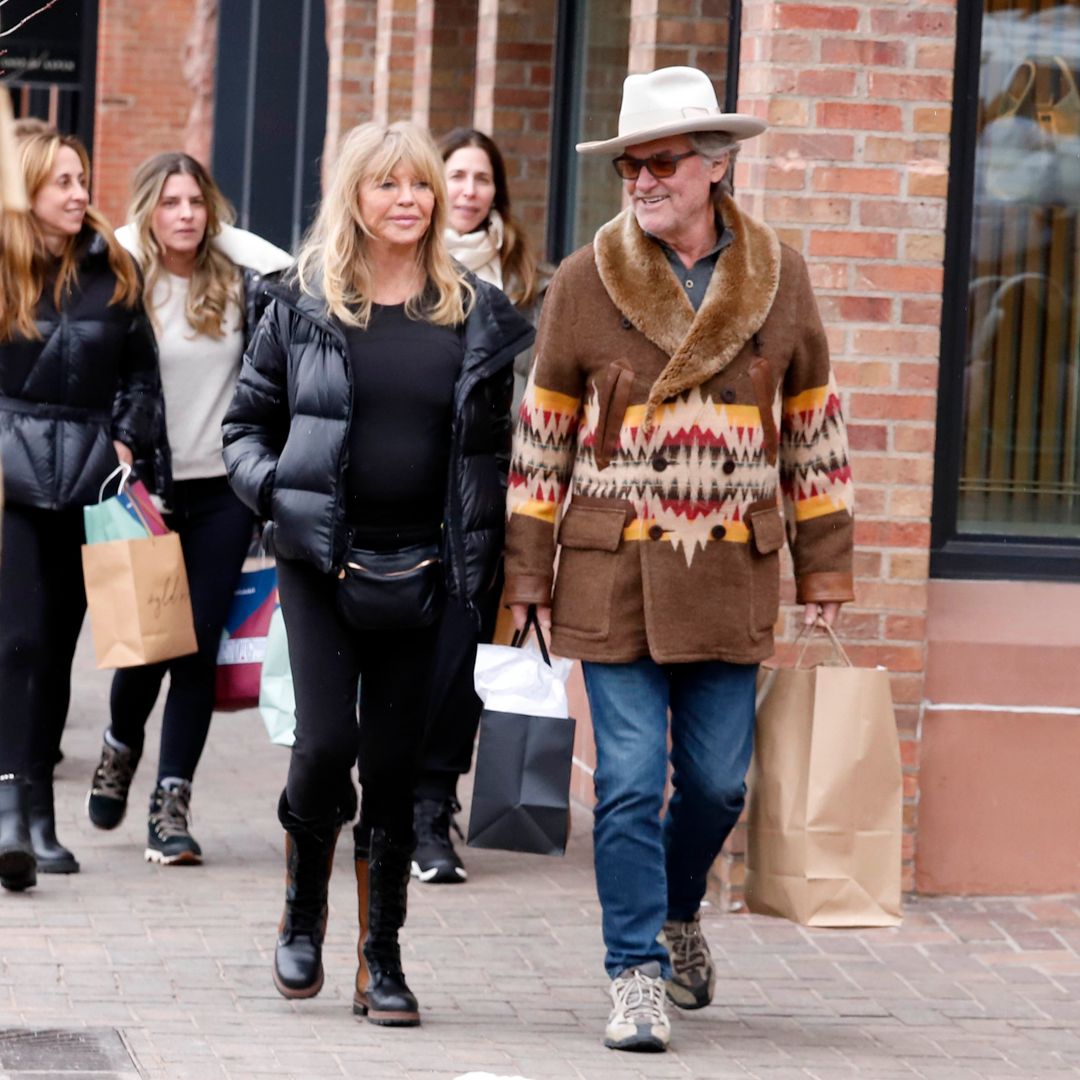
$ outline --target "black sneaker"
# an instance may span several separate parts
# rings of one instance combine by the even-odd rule
[[[453,816],[461,807],[456,798],[451,796],[443,799],[420,798],[414,802],[414,829],[416,833],[417,843],[411,866],[411,875],[424,883],[459,883],[467,880],[467,872],[452,843],[450,835],[451,826],[460,838],[465,839]]]
[[[196,865],[202,862],[201,848],[189,832],[191,785],[190,781],[166,777],[155,789],[151,797],[148,825],[148,845],[145,851],[145,860],[163,865]]]
[[[131,749],[114,747],[107,739],[103,739],[101,758],[94,772],[87,802],[87,809],[90,821],[99,829],[110,830],[120,825],[126,813],[129,790],[139,758]]]

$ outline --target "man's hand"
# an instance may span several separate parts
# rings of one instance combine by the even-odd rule
[[[131,449],[124,443],[118,440],[113,440],[113,445],[119,462],[129,467],[133,466],[133,454]]]
[[[513,602],[510,606],[515,627],[519,632],[525,628],[529,605]],[[537,605],[536,609],[539,624],[544,631],[550,631],[551,623],[551,607],[544,605]]]
[[[833,626],[839,614],[841,606],[841,602],[826,602],[822,604],[810,603],[805,605],[804,624],[808,626],[813,624],[820,616],[828,626]]]

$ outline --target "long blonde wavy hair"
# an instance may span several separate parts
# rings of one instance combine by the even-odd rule
[[[8,211],[0,215],[0,342],[17,338],[40,339],[34,317],[54,258],[48,251],[40,225],[32,210]],[[116,279],[116,286],[108,303],[133,307],[139,298],[139,284],[134,265],[117,240],[107,220],[95,209],[88,207],[81,232],[69,239],[59,257],[54,288],[54,302],[58,311],[78,283],[78,261],[93,233],[100,235],[107,245],[108,263]],[[80,140],[47,127],[42,130],[25,130],[17,135],[18,150],[28,198],[31,204],[48,180],[61,147],[71,148],[78,156],[88,186],[90,177],[89,156]]]
[[[136,228],[139,250],[137,258],[144,277],[145,303],[152,321],[158,326],[153,304],[154,289],[162,271],[162,248],[152,230],[152,219],[168,179],[176,174],[190,176],[196,183],[204,200],[207,213],[206,230],[196,253],[195,266],[190,279],[185,310],[187,322],[196,333],[219,339],[225,335],[225,320],[230,302],[240,303],[240,273],[234,263],[213,247],[211,241],[220,233],[222,224],[231,224],[235,219],[234,211],[216,183],[200,162],[184,152],[165,152],[153,156],[138,167],[132,180],[132,195],[128,210],[128,219]]]
[[[443,237],[447,198],[441,158],[428,132],[411,122],[401,121],[386,125],[367,122],[354,128],[345,137],[317,215],[298,256],[296,274],[302,292],[324,301],[329,311],[344,324],[366,328],[371,318],[374,275],[370,250],[371,233],[363,221],[360,208],[362,186],[384,181],[401,163],[414,171],[417,177],[430,185],[435,197],[430,225],[417,247],[417,263],[426,276],[427,288],[406,303],[406,315],[446,327],[462,323],[474,300],[474,290],[448,254]]]

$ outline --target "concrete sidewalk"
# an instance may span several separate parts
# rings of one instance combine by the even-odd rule
[[[349,845],[342,843],[332,884],[325,989],[312,1001],[289,1003],[271,985],[270,963],[283,889],[282,837],[273,812],[289,754],[267,742],[256,712],[217,716],[195,789],[193,831],[207,854],[203,868],[160,868],[144,863],[145,805],[153,779],[158,723],[153,720],[128,819],[116,833],[97,833],[85,819],[84,802],[104,723],[110,674],[94,671],[84,642],[78,663],[72,714],[57,782],[59,833],[83,863],[78,876],[41,878],[34,891],[0,896],[0,1077],[293,1077],[450,1080],[472,1070],[539,1080],[669,1078],[929,1078],[939,1080],[1010,1077],[1020,1080],[1080,1075],[1080,897],[1022,900],[921,900],[909,902],[902,928],[867,932],[810,931],[760,917],[706,915],[706,927],[720,971],[716,1004],[700,1013],[674,1013],[673,1051],[663,1056],[614,1054],[600,1043],[608,1009],[591,860],[588,812],[576,812],[569,853],[563,860],[467,850],[470,883],[460,887],[412,886],[405,939],[405,968],[424,1012],[420,1030],[383,1030],[352,1017],[350,1006],[355,963],[355,897]]]

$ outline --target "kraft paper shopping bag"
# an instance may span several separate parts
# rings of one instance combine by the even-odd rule
[[[893,926],[901,922],[902,773],[887,670],[852,667],[830,628],[819,622],[829,633],[842,664],[794,667],[762,669],[754,753],[749,780],[746,899],[750,911],[783,917],[804,925],[824,927]]]
[[[84,545],[82,555],[86,594],[97,664],[100,669],[143,665],[195,653],[197,649],[186,571],[179,537],[175,532],[160,536],[146,536],[140,539],[113,541]]]

